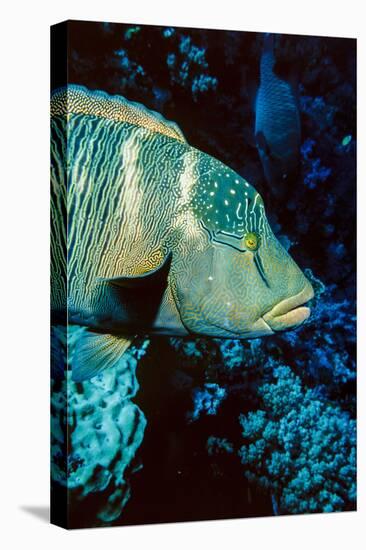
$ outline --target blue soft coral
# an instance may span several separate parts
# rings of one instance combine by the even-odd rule
[[[355,422],[348,413],[341,410],[337,405],[319,399],[315,391],[304,387],[288,366],[276,365],[273,372],[275,381],[263,384],[258,390],[262,400],[260,409],[241,416],[241,422],[244,444],[241,448],[240,455],[246,477],[270,490],[281,513],[325,512],[350,509],[354,507],[356,495],[355,481],[356,467],[356,427]]]

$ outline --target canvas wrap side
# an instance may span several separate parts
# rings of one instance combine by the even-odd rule
[[[50,253],[51,295],[51,303],[56,295],[59,305],[58,319],[51,318],[51,373],[56,373],[56,377],[52,375],[51,390],[51,408],[62,409],[60,415],[62,432],[67,434],[67,396],[60,394],[56,379],[61,378],[66,370],[67,351],[66,346],[67,316],[67,295],[66,291],[67,261],[66,238],[67,218],[66,209],[57,207],[62,201],[62,195],[66,195],[66,180],[61,178],[57,186],[53,173],[56,168],[52,161],[52,150],[51,152],[51,184],[50,195],[51,203],[50,214],[51,234],[58,236],[52,240]],[[56,88],[67,84],[67,74],[68,26],[67,22],[62,22],[51,27],[50,37],[51,49],[50,85],[51,91]],[[67,488],[52,481],[53,476],[51,474],[51,505],[50,522],[64,528],[68,528],[68,515]],[[58,447],[59,460],[57,464],[58,474],[67,478],[67,471],[68,437],[58,439]],[[56,136],[57,128],[51,124],[51,146],[60,136]],[[63,151],[57,161],[65,167],[66,159],[66,150]],[[64,132],[63,140],[67,141],[65,116],[65,123],[59,126],[59,131]],[[55,426],[51,425],[51,436],[55,431]]]

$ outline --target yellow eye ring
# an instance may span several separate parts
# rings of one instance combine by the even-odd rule
[[[260,238],[259,234],[252,232],[248,233],[244,236],[244,242],[247,249],[251,251],[255,251],[259,248],[261,239]]]

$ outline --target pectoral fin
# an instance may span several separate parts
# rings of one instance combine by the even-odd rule
[[[164,260],[163,263],[156,268],[141,275],[129,276],[121,276],[110,278],[98,278],[98,282],[106,282],[112,285],[119,287],[136,289],[141,288],[161,287],[166,285],[167,277],[169,272],[172,255],[170,252]]]
[[[72,377],[74,381],[79,382],[92,378],[107,368],[115,366],[132,342],[135,336],[123,337],[106,334],[101,334],[86,330],[81,336],[79,336],[76,342],[72,364]]]

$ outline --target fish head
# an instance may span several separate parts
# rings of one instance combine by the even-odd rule
[[[310,309],[304,304],[314,296],[312,286],[303,273],[273,233],[267,218],[262,198],[252,186],[235,172],[210,156],[203,160],[198,168],[195,189],[180,237],[179,250],[174,252],[170,275],[171,288],[181,320],[188,331],[208,336],[245,339],[262,336],[301,325],[310,316]]]

